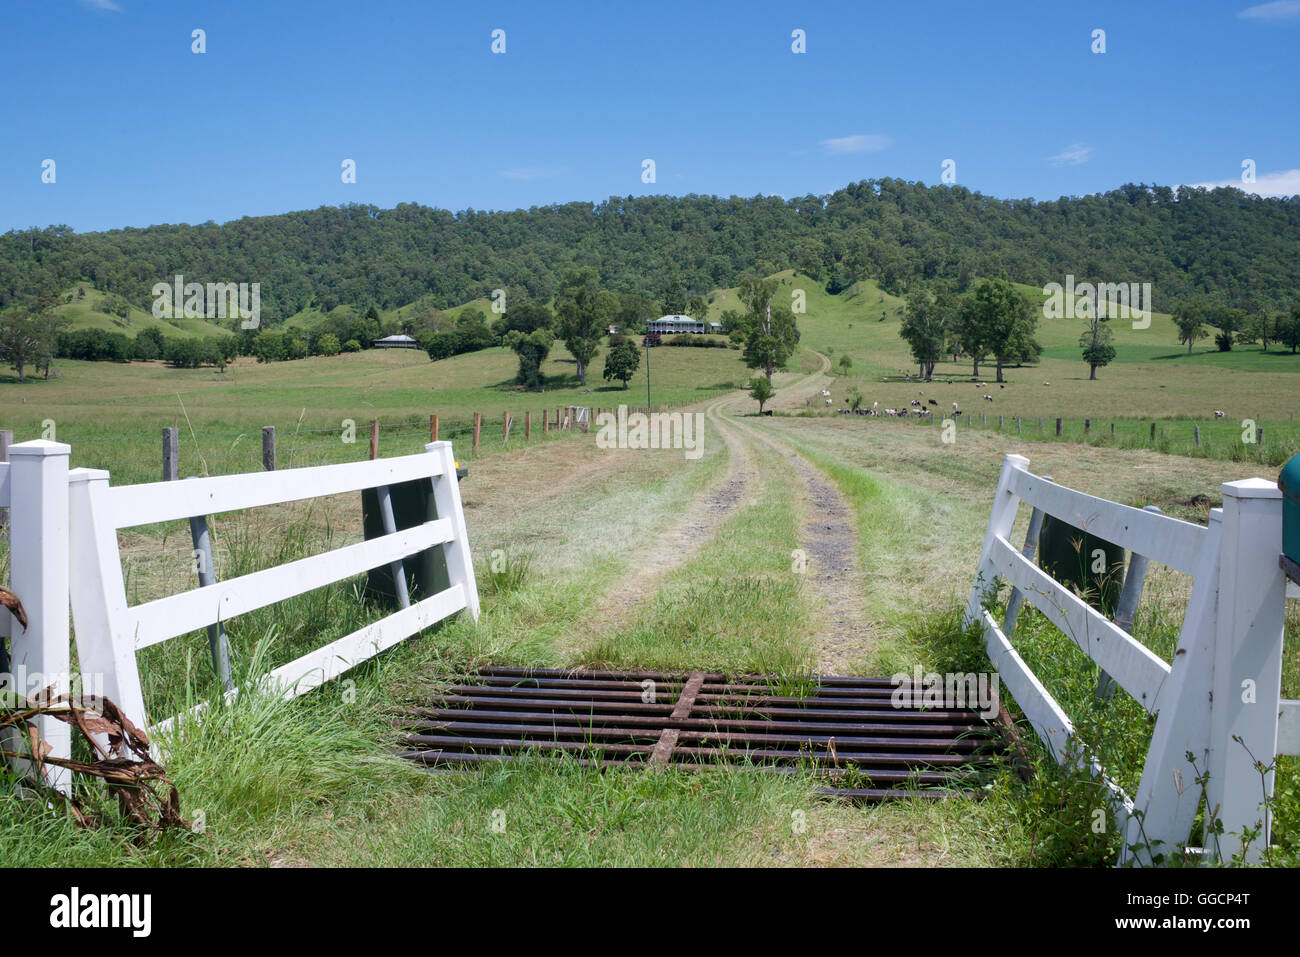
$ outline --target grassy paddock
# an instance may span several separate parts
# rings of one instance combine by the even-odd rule
[[[991,671],[979,634],[961,628],[962,611],[996,483],[1000,454],[999,437],[982,433],[964,455],[927,438],[923,430],[901,426],[871,433],[884,441],[864,445],[851,421],[773,418],[762,425],[792,445],[830,475],[856,512],[866,592],[884,638],[864,667],[875,673],[910,672],[914,664],[935,672]],[[1088,776],[1059,768],[1032,732],[1025,728],[1037,776],[1028,786],[1010,774],[999,778],[982,813],[1000,815],[999,831],[1008,835],[999,851],[1023,863],[1059,865],[1112,863],[1121,847],[1113,827],[1099,834],[1092,829],[1093,811],[1106,805],[1101,787]],[[1143,708],[1121,690],[1106,704],[1094,698],[1099,670],[1073,642],[1030,606],[1024,607],[1014,639],[1018,651],[1075,722],[1081,739],[1132,795],[1136,790],[1153,726]],[[1251,474],[1232,464],[1200,460],[1195,468],[1152,468],[1148,460],[1167,457],[1109,448],[1053,449],[1048,460],[1035,451],[1034,471],[1075,487],[1129,504],[1161,503],[1166,512],[1188,520],[1202,519],[1219,482]],[[1153,564],[1133,634],[1165,660],[1172,658],[1189,591],[1186,577]],[[1300,760],[1282,757],[1277,764],[1273,865],[1293,866],[1300,862]],[[1289,698],[1300,695],[1300,610],[1289,607],[1282,693]],[[1028,509],[1022,509],[1015,535],[1023,535]],[[1199,494],[1207,499],[1204,505],[1189,505]]]

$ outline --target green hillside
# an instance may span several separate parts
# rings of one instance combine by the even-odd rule
[[[159,328],[165,337],[188,338],[210,336],[226,336],[231,334],[231,329],[222,327],[219,322],[193,318],[157,319],[151,312],[132,305],[126,318],[110,312],[103,307],[110,294],[83,283],[63,291],[60,304],[55,309],[56,313],[70,322],[69,330],[92,329],[121,333],[132,338],[144,329]]]

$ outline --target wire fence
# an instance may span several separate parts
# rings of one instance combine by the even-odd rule
[[[30,434],[13,434],[12,441],[51,437],[72,446],[70,467],[108,470],[115,485],[144,483],[176,478],[255,472],[272,466],[278,470],[418,453],[433,438],[453,442],[458,460],[472,459],[483,449],[515,446],[590,428],[599,410],[590,407],[570,406],[524,413],[476,414],[448,419],[433,416],[384,422],[347,420],[337,428],[303,428],[297,423],[257,426],[237,431],[226,427],[192,427],[183,422],[151,434],[146,432],[122,435],[86,434],[76,425],[61,426],[53,436],[33,427]]]
[[[957,443],[963,429],[1005,435],[1025,441],[1065,442],[1126,449],[1135,449],[1279,467],[1300,451],[1300,423],[1289,421],[1265,421],[1228,419],[1198,420],[1182,418],[1165,419],[1013,416],[1002,414],[933,411],[921,414],[901,409],[896,417],[876,414],[864,409],[857,414],[877,422],[934,429],[940,432],[936,440]],[[839,413],[853,418],[852,411]],[[947,440],[942,433],[949,428]]]

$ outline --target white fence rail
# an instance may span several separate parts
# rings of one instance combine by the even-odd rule
[[[1075,732],[1068,716],[1015,650],[1010,638],[982,605],[988,590],[999,577],[1013,585],[1013,608],[1028,600],[1157,719],[1138,790],[1131,798],[1113,783],[1084,746],[1077,749],[1112,789],[1117,820],[1138,863],[1149,863],[1151,852],[1171,853],[1186,845],[1203,794],[1195,779],[1208,772],[1204,796],[1226,832],[1215,840],[1207,832],[1202,841],[1207,857],[1231,858],[1241,849],[1243,828],[1263,829],[1246,850],[1247,860],[1257,859],[1268,839],[1264,797],[1273,793],[1273,773],[1259,774],[1254,760],[1271,765],[1276,754],[1300,754],[1300,702],[1280,699],[1285,600],[1290,593],[1277,559],[1281,552],[1282,496],[1275,482],[1251,479],[1223,484],[1224,508],[1211,510],[1208,528],[1096,498],[1030,474],[1024,456],[1006,455],[965,619],[982,625],[988,652],[1008,690],[1058,762],[1065,762]],[[1050,576],[1009,541],[1021,501],[1037,510],[1195,578],[1172,664],[1166,662]],[[1010,611],[1005,630],[1014,634],[1015,612]]]
[[[75,629],[81,675],[102,683],[103,690],[138,726],[148,727],[136,654],[141,649],[379,567],[392,566],[400,610],[278,668],[262,679],[287,698],[306,692],[406,638],[462,610],[478,619],[478,595],[450,441],[430,443],[424,453],[355,463],[118,487],[110,487],[108,471],[68,468],[70,446],[41,440],[9,446],[10,464],[0,464],[0,507],[10,507],[10,587],[25,605],[29,625],[24,631],[0,608],[0,633],[12,637],[11,672],[29,675],[23,694],[54,683],[56,693],[69,692],[69,604]],[[118,544],[119,529],[376,488],[386,534],[363,542],[133,606],[128,605]],[[429,480],[438,518],[404,530],[395,529],[388,487],[415,480]],[[449,586],[412,604],[406,592],[402,560],[433,547],[443,548]],[[71,729],[61,722],[42,718],[38,728],[57,758],[68,756]],[[47,780],[66,790],[68,775],[54,768]]]

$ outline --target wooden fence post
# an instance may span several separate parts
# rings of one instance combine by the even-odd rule
[[[1113,421],[1110,425],[1110,429],[1111,437],[1114,438],[1115,436],[1115,425]]]
[[[531,411],[525,411],[525,439],[526,443],[530,439],[531,431]]]
[[[174,427],[164,427],[162,431],[162,441],[163,445],[162,452],[162,481],[175,481],[178,477],[178,429]]]
[[[70,561],[68,468],[71,450],[69,445],[42,439],[10,445],[10,589],[21,599],[28,619],[27,629],[11,628],[10,673],[35,677],[40,687],[11,687],[20,694],[31,697],[51,685],[54,697],[70,691],[69,566]],[[50,756],[65,759],[71,758],[71,726],[44,714],[33,719],[39,735],[51,746]],[[69,770],[46,765],[46,782],[67,794],[72,787]],[[31,773],[30,761],[15,760],[15,768]]]
[[[541,411],[542,419],[542,431],[544,437],[549,433],[549,415],[548,410],[544,409]]]
[[[1194,436],[1195,446],[1199,448],[1200,446],[1200,436],[1199,425],[1194,425]]]
[[[439,441],[439,414],[431,414],[430,419],[430,443]]]
[[[1057,417],[1055,423],[1056,429],[1055,433],[1058,438],[1062,435],[1062,421],[1061,417]]]
[[[476,454],[479,450],[482,419],[482,414],[478,412],[474,412],[473,427],[472,450]]]
[[[998,429],[1000,432],[1003,428],[1004,422],[1004,417],[1001,415],[999,415],[998,420]]]
[[[262,457],[264,470],[271,471],[276,470],[276,428],[274,425],[262,427]]]
[[[1150,441],[1154,442],[1156,435],[1156,425],[1154,421],[1150,425]]]
[[[200,587],[216,583],[215,568],[211,545],[211,538],[206,516],[201,515],[189,517],[194,560]],[[227,691],[233,687],[229,663],[228,645],[223,626],[219,622],[206,627],[214,671]],[[176,451],[177,428],[164,428],[164,481],[178,481],[178,457]],[[267,427],[272,430],[271,455],[271,471],[274,467],[274,427]],[[264,449],[266,431],[264,427]]]
[[[1085,418],[1084,426],[1085,428],[1085,436],[1090,435],[1090,430],[1091,422],[1090,418]]]
[[[1040,416],[1038,419],[1038,429],[1041,434],[1044,428],[1043,425],[1043,420]]]
[[[372,461],[378,457],[379,445],[379,419],[371,419],[370,424],[369,453],[369,457]]]

